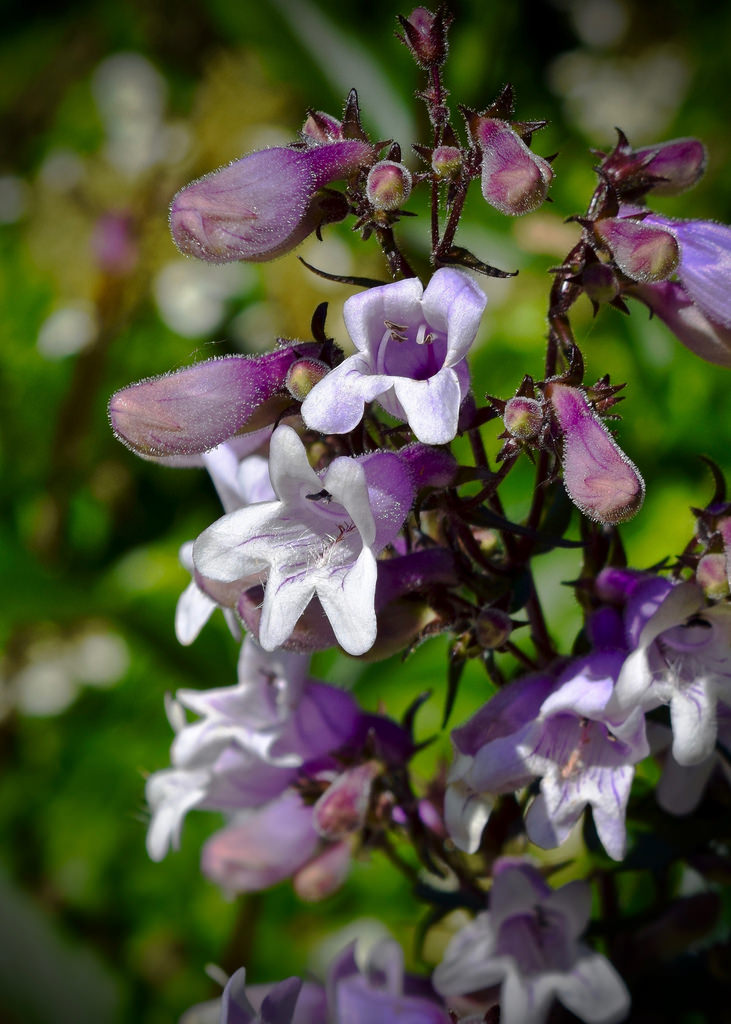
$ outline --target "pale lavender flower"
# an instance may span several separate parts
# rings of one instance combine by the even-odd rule
[[[357,460],[344,457],[334,460],[321,478],[310,467],[303,444],[293,429],[281,425],[273,434],[270,449],[270,478],[278,499],[234,511],[220,519],[199,537],[194,548],[195,569],[205,578],[239,586],[241,592],[266,579],[259,637],[263,649],[272,650],[286,641],[311,600],[316,594],[342,647],[351,654],[362,654],[371,647],[377,634],[374,601],[377,571],[375,555],[396,537],[411,506],[415,492],[408,466],[394,453],[376,452]]]
[[[195,457],[208,471],[226,512],[258,502],[275,499],[269,476],[268,459],[258,454],[252,454],[240,459],[237,451],[241,438],[236,441],[226,442],[209,451]],[[196,579],[192,554],[193,542],[187,542],[181,549],[179,557],[183,566],[194,577],[178,599],[175,616],[175,630],[178,641],[184,645],[189,645],[195,640],[219,603],[206,591],[204,581]],[[240,640],[240,628],[233,609],[223,607],[223,612],[233,636]]]
[[[536,778],[541,778],[540,791],[530,806],[525,821],[528,837],[537,845],[549,848],[563,843],[587,806],[591,806],[597,831],[606,851],[615,859],[623,858],[626,840],[625,814],[636,763],[649,753],[641,709],[610,712],[607,708],[623,658],[619,651],[604,650],[569,664],[546,696],[546,677],[528,677],[520,689],[513,684],[499,695],[502,699],[494,722],[490,722],[492,700],[463,729],[458,748],[460,756],[450,776],[450,783],[458,783],[456,797],[462,800],[464,810],[451,813],[448,796],[447,821],[455,842],[466,849],[475,849],[495,795],[520,789]],[[536,712],[535,704],[544,697]]]
[[[475,338],[487,297],[464,272],[443,267],[435,273],[425,290],[418,279],[410,278],[357,294],[346,301],[342,315],[357,351],[316,384],[302,405],[302,416],[309,427],[325,433],[346,433],[354,429],[363,417],[366,402],[377,400],[394,417],[407,421],[417,439],[428,444],[446,444],[456,436],[460,406],[469,389],[469,371],[464,357]]]
[[[653,213],[643,220],[643,224],[659,226],[675,238],[679,247],[680,260],[677,273],[680,283],[692,300],[708,318],[725,327],[731,327],[731,226],[710,221],[670,219]]]
[[[648,306],[676,335],[683,344],[702,358],[719,365],[731,366],[731,227],[710,221],[671,219],[652,213],[641,223],[662,228],[677,241],[680,259],[677,271],[678,281],[665,281],[652,284],[638,284],[629,292]]]
[[[226,826],[215,833],[204,845],[201,858],[202,873],[229,893],[261,891],[295,875],[316,856],[323,842],[313,824],[312,808],[304,804],[299,794],[290,787],[266,804],[238,811],[231,816]]]
[[[504,857],[495,862],[489,908],[454,936],[433,976],[434,987],[445,996],[467,995],[500,983],[500,1024],[543,1024],[555,999],[588,1024],[613,1024],[626,1018],[630,1002],[625,984],[610,963],[579,940],[589,921],[591,894],[588,884],[576,881],[552,891],[536,868]]]
[[[644,303],[676,336],[680,342],[704,360],[720,366],[731,367],[731,328],[708,317],[679,283],[672,280],[658,283],[633,286],[630,293]]]
[[[393,939],[385,938],[370,948],[359,970],[355,945],[347,947],[332,964],[328,973],[327,988],[331,1020],[349,1024],[373,1024],[376,1020],[382,1024],[449,1024],[450,1019],[444,1006],[427,983],[404,974],[404,957],[402,949]]]
[[[646,711],[664,704],[669,704],[673,738],[672,754],[680,765],[690,765],[703,761],[712,754],[717,734],[716,708],[719,699],[731,703],[731,606],[722,602],[708,608],[702,589],[693,582],[684,582],[674,586],[666,580],[651,580],[635,590],[627,603],[626,619],[631,651],[622,667],[612,701],[614,711],[619,712],[638,707]]]
[[[298,1024],[303,1018],[296,1012],[302,987],[302,981],[294,976],[272,986],[257,1011],[246,996],[246,969],[241,968],[233,974],[225,986],[221,1001],[220,1024]]]
[[[355,732],[359,719],[354,698],[337,688],[306,680],[308,658],[288,652],[267,655],[248,637],[241,649],[238,685],[203,691],[183,690],[168,707],[176,733],[171,752],[172,768],[154,773],[147,781],[146,794],[153,815],[147,839],[148,851],[153,860],[163,859],[169,846],[178,847],[183,818],[193,808],[230,811],[260,806],[280,795],[295,779],[300,766],[341,746]],[[201,716],[199,721],[186,723],[184,707]]]
[[[694,811],[700,802],[707,784],[716,770],[720,770],[731,785],[731,706],[719,701],[716,709],[717,721],[717,736],[716,747],[708,757],[701,761],[688,765],[680,765],[672,754],[672,731],[658,723],[650,723],[648,730],[653,754],[659,756],[663,767],[662,774],[655,791],[656,799],[663,809],[674,815],[686,815]]]
[[[244,968],[233,974],[225,987],[222,999],[211,1005],[211,1010],[220,1003],[220,1017],[213,1018],[223,1024],[363,1024],[448,1024],[450,1020],[444,1005],[426,980],[405,974],[403,950],[394,940],[385,937],[374,944],[362,954],[358,943],[352,943],[338,954],[329,967],[325,987],[315,982],[302,982],[295,977],[273,985],[247,986]]]

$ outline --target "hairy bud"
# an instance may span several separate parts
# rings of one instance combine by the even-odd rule
[[[541,404],[536,400],[529,397],[515,396],[506,402],[503,417],[506,430],[513,436],[521,440],[529,440],[537,436],[543,423],[543,410]]]
[[[447,54],[447,30],[453,17],[442,6],[435,14],[423,7],[416,7],[408,17],[399,15],[398,19],[404,31],[404,36],[399,38],[407,45],[417,63],[426,69],[443,64]]]
[[[270,260],[291,250],[322,223],[334,219],[333,211],[322,206],[317,190],[331,182],[351,175],[372,160],[372,149],[367,143],[356,140],[345,140],[303,149],[280,147],[255,152],[192,183],[177,193],[170,208],[170,227],[175,243],[182,253],[217,263],[239,260],[255,262]]]
[[[596,304],[609,303],[619,295],[620,287],[615,273],[609,265],[599,262],[588,264],[582,273],[581,278],[581,283],[589,299]]]
[[[699,561],[696,572],[696,580],[709,598],[716,598],[725,597],[729,592],[729,582],[727,574],[726,557],[723,553],[710,553],[703,556]]]
[[[140,455],[158,457],[188,455],[204,452],[239,433],[257,429],[273,422],[291,401],[284,388],[290,366],[308,352],[319,352],[319,345],[311,343],[284,348],[258,357],[232,356],[208,360],[175,372],[141,381],[115,393],[110,400],[109,414],[112,427],[117,438]]]
[[[360,829],[364,825],[368,809],[373,781],[381,769],[377,761],[369,761],[340,774],[317,801],[313,813],[313,824],[317,831],[325,838],[336,840],[344,837]]]
[[[456,176],[462,165],[462,155],[460,149],[455,146],[451,146],[444,145],[435,148],[432,153],[431,162],[432,169],[440,179],[446,179]]]
[[[285,385],[287,389],[294,399],[301,402],[318,382],[330,371],[330,367],[319,359],[300,359],[290,365],[287,373]]]
[[[637,282],[653,282],[665,280],[677,269],[680,255],[677,241],[669,232],[657,226],[626,218],[608,218],[594,223],[594,232],[600,243],[607,248],[620,270],[628,277]]]
[[[482,193],[487,202],[504,214],[514,216],[522,215],[536,210],[545,200],[553,177],[553,172],[549,163],[532,152],[515,130],[505,121],[494,118],[477,117],[472,126],[473,136],[482,153],[481,178]]]
[[[478,643],[483,649],[490,650],[501,648],[509,638],[513,627],[509,616],[504,612],[498,609],[489,607],[481,610],[475,622],[475,635]]]
[[[412,177],[410,172],[402,163],[385,160],[377,163],[370,169],[367,180],[366,187],[367,198],[374,208],[381,210],[393,210],[402,206],[409,196],[412,188]]]
[[[634,157],[642,162],[644,172],[660,179],[651,186],[652,192],[657,195],[675,195],[683,192],[694,186],[705,172],[707,157],[706,149],[700,141],[692,138],[683,138],[644,148],[634,151]]]
[[[582,391],[556,382],[550,382],[546,388],[546,394],[551,404],[563,438],[562,464],[564,485],[571,500],[586,516],[605,524],[616,524],[631,518],[640,508],[644,499],[645,487],[639,471],[618,446],[604,425],[594,413]]]

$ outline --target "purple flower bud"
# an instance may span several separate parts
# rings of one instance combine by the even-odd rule
[[[696,572],[696,580],[709,598],[718,598],[726,596],[729,592],[729,584],[726,566],[726,556],[722,553],[710,553],[703,556],[699,561]]]
[[[130,272],[138,262],[138,247],[135,239],[132,218],[126,214],[109,212],[99,217],[93,229],[91,244],[96,262],[101,269],[115,276],[122,276]]]
[[[288,370],[286,380],[286,387],[292,397],[301,402],[318,382],[329,372],[330,367],[321,360],[311,358],[307,359],[301,359],[291,364]]]
[[[606,264],[597,261],[586,267],[581,276],[581,283],[589,299],[598,304],[611,302],[619,293],[620,289],[618,280],[612,268]]]
[[[442,179],[447,179],[456,175],[462,164],[462,155],[460,149],[454,146],[445,146],[436,147],[432,152],[431,165],[433,170],[438,177]]]
[[[319,902],[339,889],[344,883],[350,870],[351,860],[351,849],[348,842],[344,841],[327,845],[322,851],[306,863],[293,877],[293,888],[299,899],[310,903]]]
[[[318,144],[328,143],[343,140],[343,129],[341,121],[323,111],[309,111],[301,132],[307,142]]]
[[[700,141],[692,138],[682,138],[656,145],[639,149],[634,152],[634,157],[642,160],[644,172],[665,180],[652,184],[652,192],[657,195],[676,195],[694,186],[700,179],[705,171],[707,156],[706,149]]]
[[[482,172],[481,183],[482,193],[487,202],[504,214],[512,216],[522,215],[536,210],[545,200],[553,177],[552,168],[547,161],[533,153],[514,129],[506,122],[500,119],[479,117],[471,128],[474,139],[482,152]]]
[[[357,140],[345,140],[300,150],[280,147],[257,151],[186,186],[173,199],[170,212],[170,227],[175,243],[182,253],[215,263],[242,260],[258,262],[272,259],[291,250],[325,220],[333,219],[336,214],[323,208],[316,192],[328,183],[351,175],[372,160],[372,149],[367,143]]]
[[[311,343],[289,346],[258,357],[232,356],[208,360],[169,374],[147,379],[116,392],[109,402],[110,423],[117,438],[137,453],[144,456],[165,456],[187,455],[204,452],[239,433],[251,431],[272,423],[291,401],[284,388],[288,370],[300,357],[319,352],[319,345]]]
[[[680,256],[677,242],[671,233],[657,226],[628,218],[608,218],[594,223],[594,231],[600,243],[607,248],[620,270],[635,282],[653,282],[667,279],[677,268]]]
[[[477,641],[483,649],[491,650],[499,648],[509,639],[513,627],[509,616],[504,612],[498,609],[489,607],[481,610],[475,622],[475,633]]]
[[[645,487],[640,473],[615,442],[602,422],[592,411],[582,390],[555,382],[547,384],[546,391],[563,436],[562,462],[564,485],[571,500],[586,515],[604,524],[616,524],[632,517],[640,508],[644,499]]]
[[[541,404],[536,400],[529,397],[515,396],[506,402],[503,418],[506,430],[513,436],[522,440],[528,440],[534,438],[538,433],[543,423],[543,410]]]
[[[440,65],[444,62],[447,52],[447,30],[452,19],[442,8],[435,14],[423,7],[416,7],[407,18],[399,15],[398,19],[404,31],[404,37],[400,37],[410,50],[417,63],[424,69]]]
[[[403,205],[410,195],[412,184],[412,177],[410,172],[404,164],[393,161],[385,160],[374,165],[369,171],[366,186],[367,199],[376,210],[394,210]]]
[[[381,771],[380,765],[375,761],[369,761],[340,774],[317,801],[313,813],[313,823],[317,831],[326,839],[339,840],[360,829],[364,825],[369,804],[373,780]]]

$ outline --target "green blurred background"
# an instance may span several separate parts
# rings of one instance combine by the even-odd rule
[[[409,945],[420,914],[402,879],[380,860],[357,862],[345,888],[321,905],[298,905],[288,886],[232,902],[198,874],[199,846],[216,825],[215,815],[191,814],[179,852],[154,865],[145,856],[144,774],[167,765],[171,736],[162,696],[179,688],[234,683],[237,649],[218,615],[189,650],[179,647],[173,633],[174,603],[187,581],[177,549],[220,514],[206,473],[164,469],[137,459],[114,441],[105,416],[109,394],[126,383],[218,353],[267,350],[276,336],[307,337],[315,304],[330,301],[329,327],[345,341],[340,309],[350,290],[315,279],[291,254],[268,266],[205,267],[178,257],[167,233],[166,210],[173,193],[187,181],[253,149],[294,139],[308,106],[338,114],[350,86],[358,87],[365,124],[374,137],[429,142],[422,107],[411,98],[422,77],[394,36],[395,14],[410,12],[390,2],[180,0],[175,6],[136,1],[45,6],[4,3],[0,47],[0,432],[2,469],[0,665],[0,1024],[166,1024],[219,989],[203,972],[209,961],[231,970],[245,962],[255,980],[269,980],[314,967],[324,939],[358,918],[379,919]],[[728,136],[731,5],[689,5],[679,0],[525,0],[510,2],[457,2],[446,77],[452,101],[483,108],[508,79],[516,86],[519,117],[551,119],[534,144],[543,155],[559,151],[552,204],[524,220],[508,221],[486,207],[475,187],[458,240],[491,264],[521,272],[515,280],[485,282],[490,301],[473,358],[476,393],[509,396],[526,372],[541,376],[548,275],[577,237],[563,218],[583,210],[594,184],[588,147],[611,147],[616,124],[638,145],[691,134],[704,138],[710,152],[708,174],[694,192],[657,204],[665,213],[728,221],[731,217],[731,143]],[[645,508],[625,531],[630,560],[641,568],[680,551],[693,530],[689,507],[708,500],[712,484],[699,452],[728,467],[727,375],[689,353],[639,306],[630,319],[606,309],[595,320],[582,301],[574,319],[591,378],[629,381],[618,438],[648,480]],[[372,666],[328,655],[317,658],[322,676],[355,688],[365,705],[399,715],[421,689],[443,687],[446,644],[433,640],[407,661]],[[302,246],[301,255],[325,270],[385,276],[378,253],[341,225]],[[575,555],[561,553],[535,565],[556,633],[569,645],[579,620],[563,581],[576,575]],[[454,719],[464,718],[488,692],[484,676],[469,671]],[[519,517],[529,502],[530,473],[520,471],[509,479],[508,514]],[[403,223],[401,236],[423,258],[428,222],[423,215]],[[442,703],[437,695],[420,714],[423,736],[437,728]],[[445,740],[432,748],[422,772],[449,749]],[[484,431],[494,453],[498,427]]]

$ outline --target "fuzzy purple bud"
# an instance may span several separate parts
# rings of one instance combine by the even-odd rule
[[[472,134],[482,153],[481,189],[487,202],[504,214],[514,216],[526,214],[537,209],[545,201],[553,175],[552,168],[546,160],[533,153],[514,129],[506,122],[501,119],[478,117],[471,127]]]
[[[286,379],[286,387],[290,394],[298,401],[302,402],[316,384],[330,371],[330,367],[320,360],[310,358],[297,360],[289,368]]]
[[[333,116],[321,111],[309,111],[301,132],[306,142],[320,144],[341,141],[343,137],[343,127],[341,122]]]
[[[373,781],[381,769],[377,761],[369,761],[341,773],[316,802],[313,812],[313,822],[316,829],[325,839],[339,840],[360,829],[364,825],[368,809]]]
[[[620,287],[616,275],[610,266],[600,262],[588,265],[582,273],[581,278],[581,283],[589,299],[595,304],[610,303],[616,298],[620,291]]]
[[[259,428],[273,422],[291,401],[284,388],[289,367],[302,356],[319,351],[319,345],[312,343],[286,347],[259,357],[232,356],[208,360],[169,374],[147,379],[116,392],[109,402],[110,421],[116,437],[139,455],[160,457],[197,454],[208,450],[239,433]]]
[[[501,648],[509,638],[513,628],[511,620],[507,614],[499,609],[487,607],[479,613],[475,622],[475,634],[478,644],[484,649],[491,650]]]
[[[369,171],[366,186],[367,199],[376,210],[394,210],[403,205],[410,195],[412,184],[411,174],[404,164],[393,161],[385,160],[374,165]]]
[[[585,395],[579,389],[554,382],[547,384],[546,394],[550,401],[563,438],[562,464],[564,484],[569,497],[584,514],[604,524],[616,524],[632,517],[640,508],[644,499],[645,487],[640,473],[615,442],[605,426],[591,409]]]
[[[682,138],[656,145],[639,149],[634,152],[634,156],[642,161],[644,172],[662,180],[652,185],[652,192],[656,195],[676,195],[687,190],[695,185],[705,172],[707,157],[706,149],[700,141],[692,138]]]
[[[175,243],[182,253],[217,263],[239,260],[258,262],[272,259],[291,250],[322,223],[346,214],[346,206],[341,211],[330,209],[329,197],[318,197],[317,191],[332,181],[347,177],[372,160],[372,149],[367,143],[357,140],[345,140],[300,150],[280,147],[255,152],[188,185],[175,195],[170,212],[170,227]]]
[[[513,436],[521,440],[529,440],[536,437],[543,423],[543,410],[541,405],[537,400],[524,396],[516,396],[506,401],[503,419],[506,430]]]
[[[608,218],[594,223],[594,231],[600,244],[609,251],[620,270],[633,281],[644,282],[655,282],[667,279],[677,268],[680,256],[677,242],[671,233],[657,226],[626,218]]]
[[[424,7],[416,7],[407,18],[399,14],[398,19],[404,31],[403,41],[408,47],[419,66],[426,69],[442,64],[446,58],[447,50],[447,30],[453,18],[442,8],[434,14]]]
[[[729,583],[726,565],[726,556],[722,553],[709,553],[700,558],[696,571],[696,580],[708,598],[716,598],[725,597],[729,592]]]
[[[462,166],[462,155],[460,149],[454,146],[443,145],[435,148],[432,153],[431,162],[432,169],[440,179],[447,179],[455,176]]]

